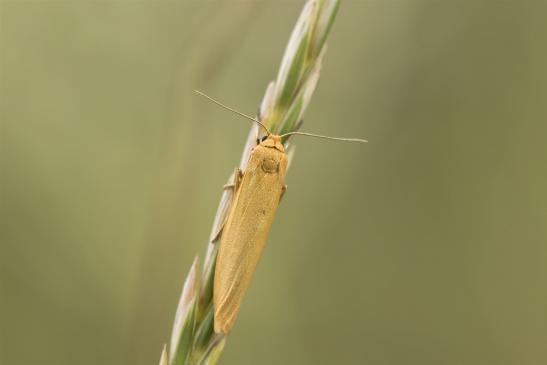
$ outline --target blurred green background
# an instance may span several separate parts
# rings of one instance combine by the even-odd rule
[[[267,249],[220,364],[424,364],[531,365],[547,363],[547,175],[546,127],[547,115],[547,7],[545,1],[344,0],[330,38],[320,83],[305,118],[304,130],[330,135],[364,137],[370,141],[364,146],[301,138],[288,178],[289,189],[276,219]],[[0,365],[54,364],[155,364],[169,335],[183,280],[195,254],[203,255],[223,184],[237,163],[249,125],[192,93],[196,87],[245,112],[254,113],[269,80],[274,80],[283,50],[304,1],[25,1],[0,1],[0,164]]]

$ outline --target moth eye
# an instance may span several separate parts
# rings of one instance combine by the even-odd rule
[[[264,136],[263,138],[262,136],[261,142],[265,141],[268,137],[269,136]]]
[[[257,137],[256,142],[257,145],[260,144],[260,139],[258,138]]]

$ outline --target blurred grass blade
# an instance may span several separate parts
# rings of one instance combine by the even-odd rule
[[[214,250],[211,254],[211,258],[212,262],[210,264],[206,269],[203,274],[203,284],[201,290],[199,302],[199,316],[201,320],[210,305],[211,305],[213,297],[214,279],[214,275],[216,263],[216,256],[217,250]]]
[[[312,67],[307,76],[307,82],[302,86],[285,116],[280,125],[280,134],[289,133],[287,132],[295,131],[296,125],[303,117],[304,113],[315,90],[319,79],[322,61],[323,51]]]
[[[214,333],[214,311],[211,305],[201,324],[199,328],[196,330],[194,343],[196,349],[203,349],[203,350],[207,349],[210,343],[211,338]]]
[[[193,263],[185,281],[176,314],[171,337],[170,350],[170,365],[184,365],[190,353],[192,347],[195,323],[197,296],[199,292],[198,257],[196,257]]]
[[[271,113],[271,110],[274,104],[275,90],[275,82],[271,81],[268,85],[266,91],[259,108],[258,119],[266,123],[267,126],[269,126],[269,117]]]
[[[312,43],[310,49],[310,58],[316,57],[322,50],[334,21],[337,14],[339,8],[340,2],[339,0],[321,0],[320,3],[319,13],[317,21],[312,39]]]
[[[222,353],[226,341],[226,337],[218,335],[211,344],[209,348],[202,358],[196,365],[213,365],[217,364],[219,358]]]
[[[280,130],[281,130],[280,134],[284,134],[286,130],[292,130],[299,119],[303,113],[304,105],[303,98],[299,96],[295,100],[292,104],[290,108],[287,112],[283,120],[280,124],[281,126]]]
[[[275,102],[279,108],[284,108],[290,101],[296,90],[300,78],[303,73],[311,35],[311,29],[314,19],[313,15],[317,8],[317,1],[309,1],[304,7],[299,18],[289,41],[282,60],[276,83],[277,88],[276,93]],[[272,121],[272,128],[277,121]]]
[[[169,359],[167,351],[167,347],[168,346],[164,345],[161,356],[160,360],[159,365],[169,365]]]

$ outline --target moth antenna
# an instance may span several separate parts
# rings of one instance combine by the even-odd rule
[[[357,138],[349,138],[333,137],[315,134],[303,132],[290,132],[288,133],[282,134],[280,137],[282,138],[286,136],[293,135],[300,135],[313,137],[325,139],[342,141],[351,142],[358,142],[365,143],[369,141],[363,139]]]
[[[272,134],[271,133],[267,127],[261,122],[255,118],[252,117],[232,108],[225,105],[209,96],[202,92],[198,90],[194,90],[196,93],[206,98],[212,102],[216,104],[225,109],[250,120],[257,123],[264,128],[268,135]]]

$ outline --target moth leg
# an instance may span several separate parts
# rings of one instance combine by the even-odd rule
[[[240,168],[236,168],[234,172],[234,191],[236,191],[238,190],[241,183],[243,177],[243,173],[241,169]]]
[[[232,200],[235,195],[234,193],[240,186],[243,175],[242,171],[238,168],[235,168],[234,172],[231,177],[229,182],[225,185],[223,187],[224,190],[231,190],[232,194]],[[220,238],[228,216],[227,212],[226,212],[222,222],[211,240],[211,243],[216,243]]]
[[[214,236],[212,240],[209,242],[213,243],[213,244],[218,242],[220,238],[224,228],[225,222],[223,222],[221,226]]]
[[[282,188],[279,200],[281,202],[282,199],[287,189],[287,185],[284,185]]]
[[[224,185],[223,187],[225,190],[228,189],[233,189],[235,192],[238,189],[242,179],[243,175],[242,170],[236,167],[231,180],[229,183]]]

